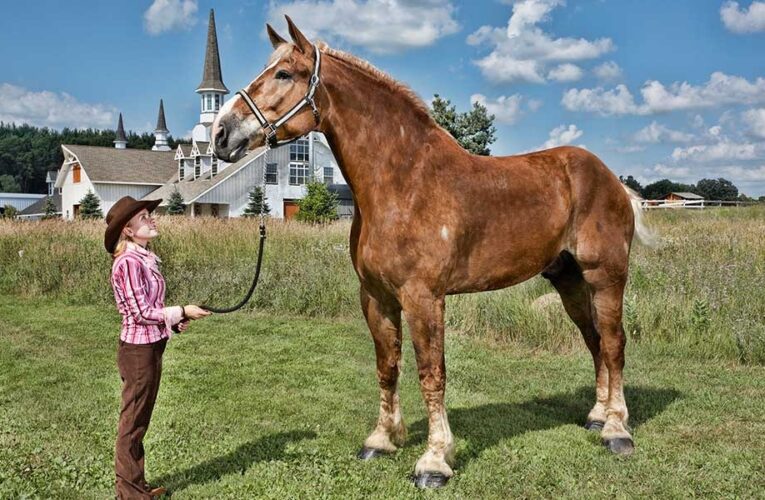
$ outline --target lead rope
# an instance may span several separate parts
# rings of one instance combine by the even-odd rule
[[[262,170],[261,185],[261,200],[259,210],[259,231],[260,235],[258,256],[256,266],[254,278],[250,287],[247,293],[243,299],[235,305],[227,308],[218,308],[206,304],[199,307],[214,313],[229,313],[237,310],[243,307],[250,299],[258,283],[263,255],[266,236],[265,213],[264,208],[266,201],[266,194],[265,190],[266,182],[266,170],[268,163],[268,157],[271,150],[270,145],[266,145],[267,150],[264,156],[264,162]]]

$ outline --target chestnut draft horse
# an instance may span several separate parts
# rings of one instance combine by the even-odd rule
[[[641,238],[640,208],[610,170],[595,155],[577,147],[561,147],[518,156],[486,157],[469,154],[432,119],[425,104],[406,87],[352,55],[310,42],[288,17],[291,44],[267,26],[274,51],[265,70],[224,105],[213,124],[212,134],[216,156],[233,162],[264,143],[282,144],[318,129],[326,137],[353,194],[356,208],[350,236],[350,254],[360,285],[361,306],[374,341],[380,394],[379,419],[358,456],[365,459],[396,451],[406,437],[397,390],[402,348],[402,311],[410,327],[422,393],[428,411],[429,429],[427,448],[415,466],[415,480],[419,487],[441,486],[453,475],[454,443],[445,408],[444,308],[446,295],[499,289],[522,282],[540,273],[559,291],[565,309],[581,332],[594,360],[597,399],[586,420],[588,429],[600,430],[606,448],[617,454],[629,454],[635,449],[628,429],[622,377],[625,337],[622,325],[623,294],[627,278],[630,247],[636,227]]]

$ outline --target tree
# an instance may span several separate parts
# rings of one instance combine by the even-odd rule
[[[649,200],[661,198],[671,192],[689,192],[698,194],[695,186],[678,183],[672,181],[668,179],[662,179],[662,180],[646,185],[643,190],[643,198]]]
[[[738,198],[738,188],[729,180],[722,178],[716,179],[703,179],[698,182],[696,186],[698,194],[702,195],[706,200],[714,200],[733,201]]]
[[[13,218],[17,215],[18,211],[13,205],[7,204],[2,207],[2,217],[5,218]]]
[[[17,180],[11,175],[5,174],[0,176],[0,192],[13,193],[17,193],[21,192],[21,188]]]
[[[57,217],[57,210],[54,202],[52,196],[47,196],[45,202],[43,219],[51,219]]]
[[[485,106],[477,102],[473,106],[469,112],[458,113],[455,106],[448,100],[443,99],[436,93],[431,104],[431,115],[437,123],[453,136],[461,146],[473,154],[484,155],[490,155],[489,145],[496,141],[496,129],[493,125],[494,115],[489,115]]]
[[[263,191],[260,186],[256,186],[248,193],[249,199],[248,205],[244,211],[244,216],[249,217],[260,216],[261,204],[263,208],[263,214],[266,215],[270,214],[270,208],[266,200],[264,200]]]
[[[622,176],[619,177],[620,181],[625,185],[631,189],[642,195],[643,189],[642,185],[631,175],[629,175],[625,178]]]
[[[168,201],[168,206],[166,211],[167,215],[183,215],[185,212],[185,205],[184,200],[182,196],[176,186]]]
[[[338,219],[337,208],[339,204],[337,194],[331,193],[323,182],[311,181],[306,185],[307,193],[305,197],[298,202],[299,208],[296,218],[298,221],[312,223],[326,223]]]
[[[89,218],[94,219],[99,218],[103,218],[103,214],[100,207],[100,199],[89,189],[87,193],[80,201],[80,216],[83,218]]]

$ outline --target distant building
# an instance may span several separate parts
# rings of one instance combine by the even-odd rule
[[[46,181],[48,189],[48,194],[44,196],[31,205],[22,210],[18,215],[19,218],[29,220],[37,220],[45,216],[45,212],[48,198],[52,199],[55,210],[54,215],[61,216],[61,190],[54,187],[58,172],[54,170],[47,172]]]
[[[16,210],[20,212],[26,208],[34,204],[46,196],[42,194],[24,193],[0,193],[0,213],[4,212],[4,207],[7,205],[13,206]]]
[[[672,201],[688,200],[689,201],[704,200],[703,196],[698,195],[694,193],[686,192],[671,192],[658,199]]]
[[[177,190],[183,198],[188,216],[236,217],[242,215],[249,202],[249,192],[265,180],[265,195],[273,218],[291,218],[297,211],[297,201],[305,195],[304,185],[313,178],[331,184],[346,184],[323,134],[313,132],[289,145],[271,150],[259,148],[233,164],[220,161],[212,153],[210,128],[229,91],[223,82],[216,33],[214,14],[211,9],[210,13],[202,81],[196,89],[201,102],[199,123],[194,126],[190,144],[181,144],[173,152],[168,145],[169,132],[164,111],[164,102],[160,99],[154,146],[151,151],[128,148],[121,113],[113,148],[62,144],[64,159],[54,186],[61,192],[60,209],[64,218],[71,219],[79,215],[79,202],[89,190],[97,195],[104,215],[119,198],[129,195],[137,199],[162,199],[158,212],[165,210],[172,194]]]

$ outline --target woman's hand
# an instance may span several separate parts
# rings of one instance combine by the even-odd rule
[[[184,309],[186,317],[191,320],[197,320],[212,314],[211,312],[201,308],[195,305],[185,305]]]
[[[190,322],[189,320],[183,320],[185,321],[181,321],[177,326],[178,326],[178,332],[183,332],[187,330]]]

